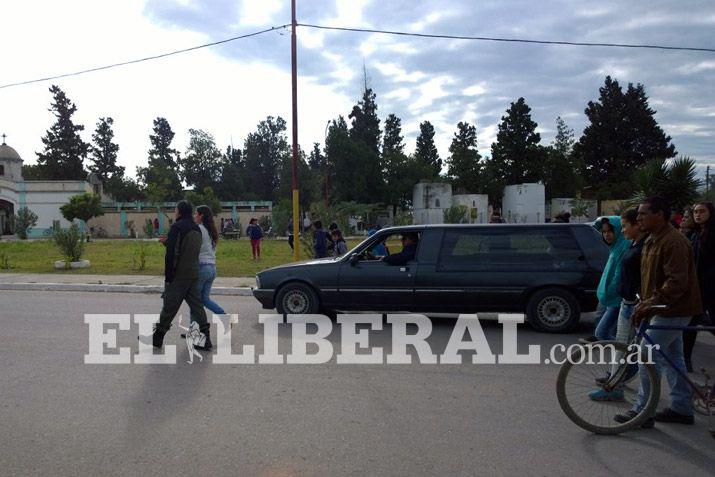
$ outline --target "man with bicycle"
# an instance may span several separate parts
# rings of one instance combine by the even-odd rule
[[[651,325],[670,326],[687,326],[692,316],[703,312],[692,250],[689,241],[670,224],[670,205],[663,197],[651,197],[642,202],[638,209],[637,221],[642,230],[650,235],[644,243],[641,262],[641,292],[642,300],[637,306],[632,319],[634,326],[638,327],[643,319],[650,319]],[[685,379],[670,366],[660,354],[656,352],[654,359],[658,379],[664,370],[670,387],[670,406],[642,423],[643,428],[653,427],[655,421],[670,423],[693,424],[692,390]],[[682,372],[686,372],[683,350],[682,330],[655,330],[651,329],[646,332],[653,342]],[[645,406],[650,384],[645,368],[641,364],[640,371],[641,386],[633,409],[627,413],[616,415],[614,419],[618,422],[623,423],[633,419]]]

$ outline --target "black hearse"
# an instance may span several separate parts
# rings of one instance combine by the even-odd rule
[[[304,261],[268,269],[257,274],[257,286],[252,292],[265,308],[291,314],[318,313],[330,314],[336,311],[367,311],[384,312],[399,311],[423,313],[524,312],[535,329],[551,332],[567,332],[577,325],[581,312],[594,311],[598,302],[595,293],[609,251],[595,228],[584,224],[487,224],[481,225],[422,225],[386,228],[365,240],[342,257]],[[416,256],[403,265],[392,265],[383,260],[382,254],[401,252],[399,238],[405,234],[418,236]]]

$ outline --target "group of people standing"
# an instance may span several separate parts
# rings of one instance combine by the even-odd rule
[[[681,223],[679,231],[671,221],[671,207],[663,197],[652,197],[643,201],[637,209],[626,210],[621,216],[602,217],[595,224],[609,248],[609,257],[597,290],[599,304],[595,336],[583,340],[588,342],[610,340],[629,342],[641,320],[650,319],[651,325],[685,326],[710,321],[715,311],[715,211],[711,202],[697,203],[692,210],[692,224],[686,234]],[[692,391],[686,381],[656,353],[653,358],[659,375],[665,370],[670,386],[671,405],[647,420],[643,426],[652,427],[655,421],[690,424],[694,423],[691,399]],[[684,373],[693,371],[692,354],[697,332],[673,330],[648,330],[647,334],[666,356]],[[615,418],[619,422],[628,422],[643,408],[648,391],[649,382],[643,368],[641,374],[641,386],[634,409]],[[623,389],[608,391],[597,389],[588,394],[591,399],[599,401],[623,401]]]
[[[348,250],[347,245],[342,233],[335,222],[330,224],[327,232],[323,228],[322,221],[316,220],[313,224],[314,229],[313,234],[313,252],[314,258],[338,257],[345,254]]]

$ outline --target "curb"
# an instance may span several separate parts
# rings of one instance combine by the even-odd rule
[[[48,283],[0,283],[0,290],[29,291],[54,291],[77,292],[131,293],[161,294],[164,290],[164,286],[150,285],[122,285],[100,284],[70,284]],[[211,291],[212,295],[233,296],[253,296],[251,288],[245,287],[213,287]]]

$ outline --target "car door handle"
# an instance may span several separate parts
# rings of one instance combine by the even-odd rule
[[[404,272],[408,271],[408,268],[406,267],[400,267],[400,272]]]

